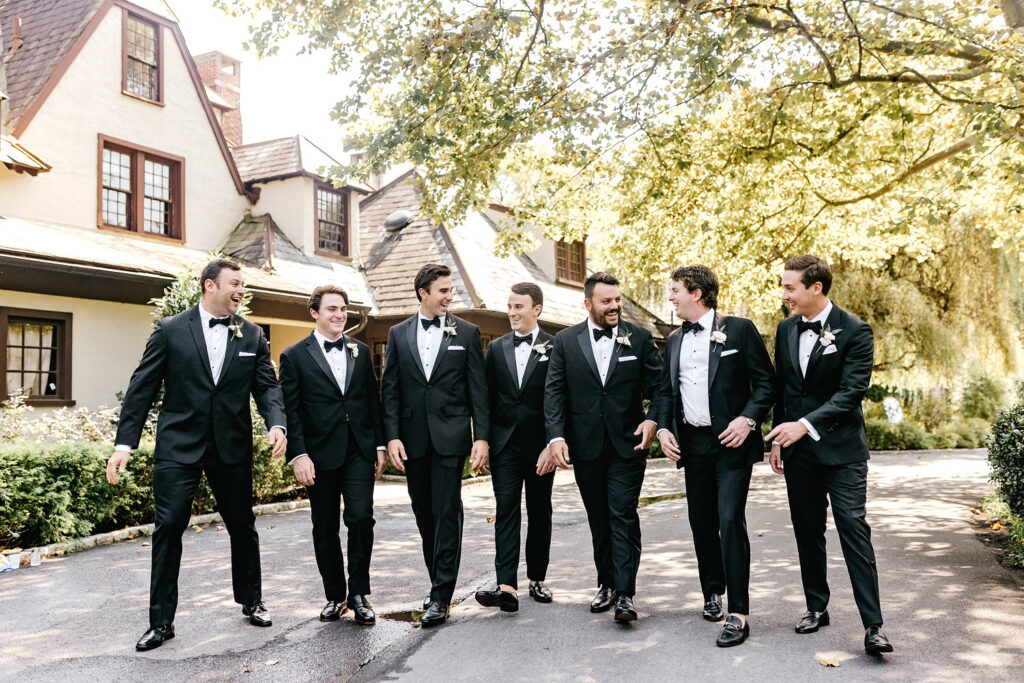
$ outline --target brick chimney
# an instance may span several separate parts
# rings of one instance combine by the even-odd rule
[[[212,51],[194,57],[201,79],[208,91],[213,93],[210,99],[216,113],[226,140],[229,146],[234,147],[242,145],[242,125],[240,107],[241,84],[240,75],[241,65],[240,61],[220,52]]]

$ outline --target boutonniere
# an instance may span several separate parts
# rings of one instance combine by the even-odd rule
[[[551,347],[551,342],[540,342],[532,346],[532,350],[536,353],[542,358],[545,358],[547,354]]]
[[[840,329],[833,330],[827,325],[825,325],[820,334],[819,338],[820,344],[824,347],[828,347],[835,341],[836,335],[843,331]]]
[[[359,347],[355,342],[351,341],[346,343],[346,347],[348,348],[351,353],[353,359],[357,358],[359,354]]]
[[[444,326],[443,330],[446,337],[453,337],[457,335],[457,330],[455,322],[451,320],[451,323]]]
[[[239,339],[243,337],[242,328],[241,322],[233,319],[231,323],[228,327],[229,333],[233,334],[234,337]]]
[[[631,348],[630,335],[632,333],[626,332],[616,338],[616,342],[620,345]]]
[[[721,344],[723,347],[727,340],[727,336],[725,332],[725,327],[724,323],[721,323],[713,330],[710,336],[710,339],[713,344]]]

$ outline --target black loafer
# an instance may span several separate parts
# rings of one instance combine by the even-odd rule
[[[272,625],[272,621],[270,616],[263,603],[260,602],[253,605],[243,606],[242,613],[247,616],[250,624],[261,627],[268,627]]]
[[[893,652],[893,647],[887,637],[883,634],[878,626],[870,626],[866,629],[865,636],[865,650],[868,655],[877,655]]]
[[[551,591],[539,581],[530,584],[529,589],[529,595],[536,601],[542,603],[548,603],[552,602],[553,598]]]
[[[480,604],[487,607],[499,607],[501,611],[508,612],[516,612],[519,608],[519,602],[516,594],[497,588],[493,590],[485,590],[477,591],[475,595],[476,601]]]
[[[441,624],[448,620],[448,603],[436,600],[432,600],[429,604],[426,610],[421,618],[420,622],[423,627],[429,627]]]
[[[726,620],[724,625],[716,641],[717,647],[729,647],[736,646],[744,642],[750,634],[749,622],[744,622],[741,627],[741,620],[737,617],[730,615]]]
[[[702,617],[706,620],[714,622],[720,621],[724,617],[724,613],[721,596],[717,594],[711,594],[704,606],[702,613]]]
[[[814,633],[821,627],[827,626],[831,623],[827,610],[820,612],[807,611],[803,616],[796,627],[795,632],[801,634]]]
[[[354,620],[359,624],[364,625],[371,625],[375,624],[375,613],[368,599],[363,595],[352,595],[348,598],[347,607],[353,611]]]
[[[590,611],[593,613],[605,612],[611,608],[615,602],[618,595],[616,590],[608,586],[602,586],[590,605]]]
[[[319,620],[323,622],[334,621],[338,620],[343,615],[346,610],[345,604],[334,601],[330,601],[326,603],[319,616]]]
[[[431,598],[429,594],[423,599],[422,606],[422,610],[425,611],[427,610],[431,602]]]
[[[637,613],[631,597],[623,595],[619,595],[616,601],[615,608],[614,620],[618,622],[630,622],[637,620]]]
[[[146,632],[145,632],[136,645],[137,651],[145,651],[154,649],[160,646],[166,641],[175,637],[173,623],[168,625],[156,626],[152,627]]]

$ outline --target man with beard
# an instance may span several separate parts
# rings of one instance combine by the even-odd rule
[[[645,418],[642,400],[653,395],[660,379],[662,363],[649,331],[621,320],[622,299],[616,277],[600,271],[588,277],[583,288],[588,319],[555,335],[545,388],[544,411],[551,458],[558,467],[566,467],[570,454],[574,464],[574,474],[587,512],[591,533],[599,591],[590,605],[591,612],[604,612],[615,606],[614,620],[625,624],[638,618],[633,599],[641,549],[641,536],[637,507],[650,444],[655,434],[656,422]]]

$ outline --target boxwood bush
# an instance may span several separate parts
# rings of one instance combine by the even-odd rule
[[[1019,518],[1024,518],[1024,396],[1021,396],[1015,405],[999,414],[992,427],[992,433],[988,441],[988,458],[991,468],[991,478],[996,485],[1000,495],[1009,507],[1011,512]]]

